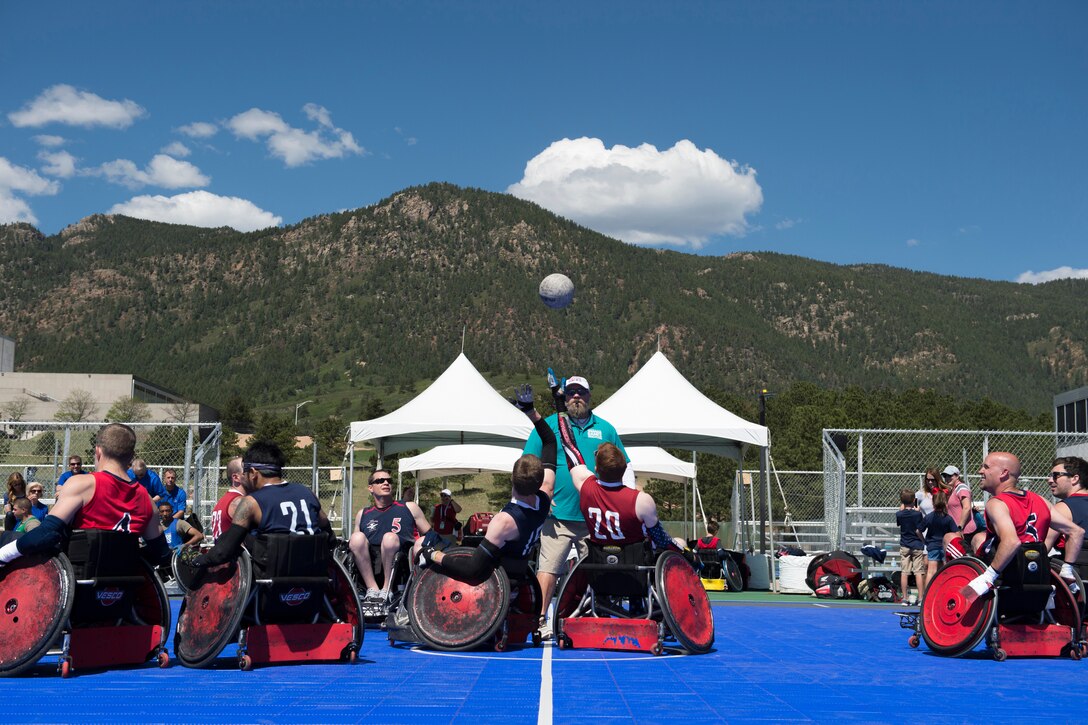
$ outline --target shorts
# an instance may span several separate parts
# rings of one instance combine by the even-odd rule
[[[913,549],[906,547],[900,547],[900,564],[902,571],[908,574],[924,574],[926,571],[926,565],[925,550],[921,549]]]
[[[943,562],[945,558],[945,552],[943,548],[934,550],[928,549],[927,548],[926,553],[927,560],[933,562]]]
[[[572,545],[577,545],[579,558],[588,552],[587,544],[588,528],[584,520],[580,521],[562,520],[549,516],[541,528],[540,541],[540,550],[538,562],[538,572],[549,573],[558,576],[566,572],[566,561]]]

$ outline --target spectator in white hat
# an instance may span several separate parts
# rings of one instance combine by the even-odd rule
[[[440,502],[434,506],[431,521],[433,529],[448,544],[456,543],[462,525],[457,519],[457,514],[462,511],[462,507],[453,498],[451,490],[447,488],[440,491]]]

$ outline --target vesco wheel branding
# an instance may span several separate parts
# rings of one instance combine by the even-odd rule
[[[101,606],[111,606],[119,601],[123,598],[124,593],[121,589],[114,587],[108,587],[96,591],[95,596]]]
[[[308,600],[311,596],[312,592],[306,589],[296,587],[280,595],[279,600],[289,606],[296,606]]]

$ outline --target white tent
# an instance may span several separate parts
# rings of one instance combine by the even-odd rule
[[[436,447],[419,455],[400,459],[398,468],[401,473],[415,472],[421,482],[431,478],[488,471],[509,473],[521,453],[519,449],[501,446],[481,445],[452,445]],[[626,447],[636,475],[674,481],[685,482],[695,477],[695,465],[673,456],[661,448],[651,447]]]
[[[605,402],[594,408],[594,412],[614,426],[624,442],[625,447],[637,445],[652,445],[719,454],[741,460],[744,447],[753,445],[766,448],[768,444],[768,428],[747,421],[723,408],[705,396],[681,375],[659,350],[634,376]]]
[[[380,457],[406,450],[452,444],[487,444],[521,448],[533,428],[527,418],[494,390],[462,352],[451,365],[425,390],[395,411],[376,419],[350,423],[349,441],[353,444],[371,440]]]

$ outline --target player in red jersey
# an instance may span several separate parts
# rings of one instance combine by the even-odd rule
[[[226,469],[231,486],[229,490],[218,500],[211,514],[211,538],[213,542],[226,531],[230,529],[235,512],[241,498],[251,493],[255,490],[251,485],[247,476],[243,475],[243,468],[242,457],[238,456],[228,461]]]
[[[168,565],[171,555],[159,519],[155,514],[149,494],[143,487],[128,477],[127,470],[134,456],[136,436],[131,427],[113,422],[103,427],[97,432],[94,452],[96,472],[71,476],[60,491],[57,501],[41,526],[20,538],[0,548],[0,565],[24,555],[57,551],[73,529],[95,529],[119,531],[143,537],[147,545],[141,552],[156,565]]]
[[[983,554],[992,554],[992,560],[985,572],[971,581],[969,585],[977,594],[982,595],[994,586],[994,582],[1002,570],[1013,560],[1020,545],[1024,543],[1045,542],[1052,528],[1065,535],[1073,550],[1065,552],[1066,560],[1060,575],[1068,582],[1075,582],[1072,566],[1083,540],[1084,530],[1060,511],[1054,511],[1045,499],[1029,491],[1019,489],[1017,485],[1021,470],[1020,462],[1014,454],[1006,452],[991,452],[985,459],[979,471],[982,481],[982,489],[991,495],[986,505],[987,538],[983,548]]]
[[[625,486],[622,481],[628,463],[622,451],[613,444],[606,442],[598,446],[595,455],[596,476],[586,466],[565,417],[559,415],[560,440],[567,458],[573,484],[579,492],[580,507],[588,528],[590,542],[600,545],[623,545],[641,542],[650,537],[656,548],[683,551],[683,545],[670,537],[658,521],[656,503],[649,494]]]

